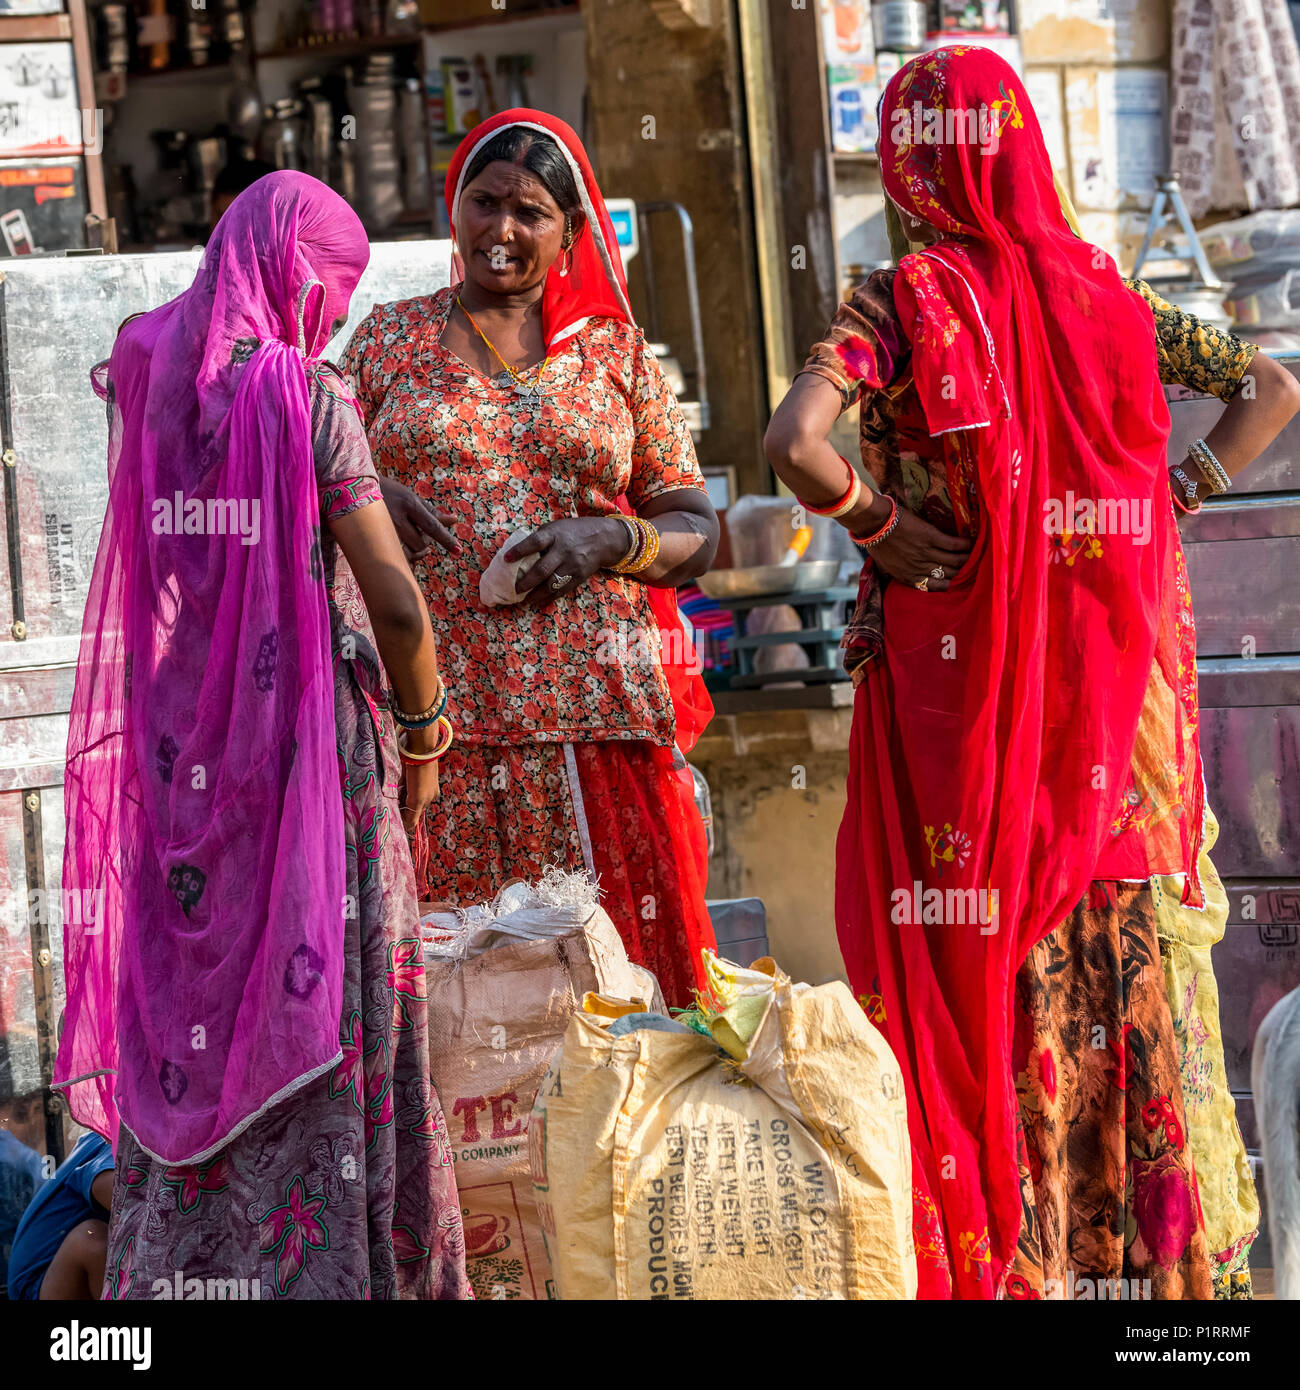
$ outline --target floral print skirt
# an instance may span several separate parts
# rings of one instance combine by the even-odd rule
[[[345,813],[347,892],[358,911],[345,918],[345,964],[339,1064],[264,1112],[210,1161],[179,1168],[153,1160],[123,1127],[117,1156],[104,1297],[119,1299],[181,1298],[314,1299],[472,1299],[466,1274],[461,1213],[443,1113],[430,1079],[425,993],[414,879],[396,797],[400,774],[390,727],[379,737],[375,709],[345,672],[336,665],[336,711]]]
[[[1007,1285],[1009,1298],[1056,1298],[1211,1299],[1214,1283],[1182,1093],[1179,1051],[1167,998],[1151,886],[1097,881],[1069,918],[1033,948],[1016,977],[1014,1055],[1021,1118],[1022,1228]]]
[[[611,740],[568,744],[454,745],[440,763],[440,794],[428,813],[429,854],[423,896],[431,901],[464,907],[489,901],[511,879],[537,880],[549,866],[592,875],[601,889],[601,903],[617,928],[630,960],[654,972],[669,1006],[688,1007],[701,984],[700,950],[716,944],[703,898],[708,856],[695,807],[674,769],[672,750],[644,741]]]

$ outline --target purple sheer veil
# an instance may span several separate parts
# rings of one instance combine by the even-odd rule
[[[306,363],[322,350],[369,260],[365,231],[347,203],[314,178],[283,171],[258,180],[223,215],[190,290],[124,326],[97,386],[109,404],[109,502],[85,614],[67,749],[64,890],[94,893],[94,921],[65,923],[66,1014],[55,1074],[76,1120],[116,1140],[119,1120],[154,1158],[176,1165],[203,1161],[274,1103],[327,1069],[338,1058],[346,881],[328,614],[322,571]]]

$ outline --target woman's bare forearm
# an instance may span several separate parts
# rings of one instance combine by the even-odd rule
[[[439,691],[435,641],[426,604],[403,553],[395,530],[384,505],[374,504],[330,520],[329,527],[352,571],[365,602],[380,657],[399,707],[411,713],[422,712],[433,704]],[[412,732],[412,747],[420,748],[436,733],[436,729]]]
[[[660,539],[659,552],[654,562],[635,577],[655,587],[674,587],[698,577],[710,568],[716,553],[720,532],[717,516],[705,493],[698,489],[684,489],[652,499],[641,508],[639,515],[654,524]]]
[[[813,507],[833,507],[848,491],[851,476],[845,461],[829,442],[829,434],[841,412],[840,391],[827,379],[811,372],[798,375],[774,414],[764,438],[765,454],[772,469],[801,501]],[[890,515],[889,499],[877,493],[859,476],[860,490],[856,505],[836,519],[855,535],[866,535],[878,529]]]

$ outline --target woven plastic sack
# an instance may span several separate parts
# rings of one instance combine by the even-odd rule
[[[581,876],[550,873],[539,885],[509,884],[492,903],[463,912],[427,911],[423,919],[431,1072],[448,1124],[464,1225],[468,1273],[479,1299],[546,1299],[554,1293],[530,1179],[527,1150],[529,1118],[536,1090],[571,1018],[589,991],[636,998],[652,1009],[665,1007],[653,974],[629,962],[615,926],[597,903],[595,890]]]
[[[746,1055],[739,1062],[710,1037],[642,1029],[611,1036],[609,1017],[575,1014],[534,1104],[529,1143],[537,1204],[559,1296],[566,1299],[901,1299],[916,1296],[910,1153],[901,1073],[891,1050],[841,982],[815,987],[793,984],[779,973],[765,984],[766,1003],[756,1029],[746,1019],[753,996],[726,1011],[728,1043]]]

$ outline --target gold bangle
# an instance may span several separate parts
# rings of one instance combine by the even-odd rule
[[[653,524],[641,518],[636,518],[638,524],[642,530],[644,538],[644,545],[640,554],[631,563],[625,562],[615,567],[616,572],[628,575],[640,573],[649,567],[657,557],[660,546],[659,534]]]
[[[644,553],[649,542],[648,524],[635,515],[625,515],[620,518],[630,527],[635,538],[627,553],[618,561],[609,567],[613,572],[624,573],[638,562]]]
[[[635,522],[640,519],[634,519],[621,514],[618,519],[624,523],[628,530],[630,541],[628,549],[620,559],[610,568],[617,570],[626,564],[634,562],[645,544],[644,532]]]
[[[828,519],[835,520],[842,517],[854,509],[858,504],[862,491],[862,483],[857,473],[853,470],[853,478],[848,497],[837,507],[831,510],[818,513]]]

